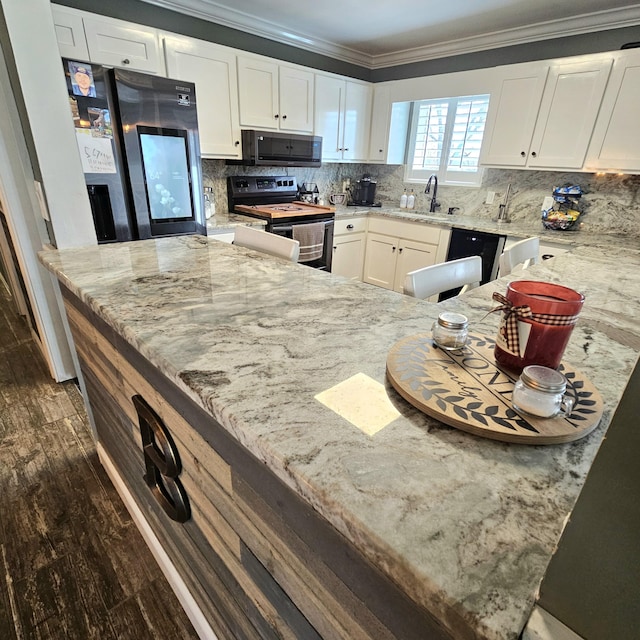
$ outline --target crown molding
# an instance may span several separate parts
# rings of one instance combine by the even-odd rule
[[[376,56],[371,56],[370,69],[376,69],[471,53],[563,37],[579,35],[612,29],[640,25],[640,4],[630,7],[600,11],[566,19],[547,21],[513,29],[503,30],[472,37]]]
[[[272,22],[260,19],[239,10],[227,8],[206,0],[142,0],[147,3],[248,33],[287,45],[306,49],[322,55],[367,68],[371,70],[419,62],[562,37],[590,33],[640,24],[640,5],[593,12],[570,18],[547,21],[521,27],[399,51],[388,54],[372,55],[300,32],[293,33]]]

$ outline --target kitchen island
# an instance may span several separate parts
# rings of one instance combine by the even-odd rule
[[[605,408],[601,423],[589,436],[569,444],[546,446],[513,445],[480,438],[447,426],[413,408],[393,391],[385,376],[387,352],[402,337],[427,332],[443,307],[466,313],[475,332],[494,336],[499,314],[490,314],[492,291],[504,291],[507,279],[496,280],[463,296],[435,305],[201,237],[178,237],[41,254],[41,259],[61,282],[105,461],[119,474],[206,618],[220,637],[451,638],[517,638],[527,621],[541,580],[640,352],[639,308],[640,254],[636,247],[620,248],[610,258],[599,248],[580,247],[528,270],[527,278],[558,282],[583,292],[587,301],[564,358],[588,377],[602,395]],[[141,419],[130,399],[141,395],[163,419],[182,453],[182,481],[192,509],[176,509],[184,524],[159,512],[142,477],[145,469],[138,425],[154,417]],[[177,470],[163,469],[161,474],[171,486]],[[359,416],[348,410],[357,402],[364,408]],[[332,397],[333,410],[317,398]],[[203,558],[210,566],[195,566]]]

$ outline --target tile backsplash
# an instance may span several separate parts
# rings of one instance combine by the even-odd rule
[[[439,211],[446,213],[449,207],[459,207],[454,215],[475,216],[485,218],[496,217],[508,186],[511,185],[508,208],[511,220],[535,223],[540,219],[542,202],[546,196],[550,196],[554,187],[570,184],[582,187],[582,232],[632,235],[640,237],[640,175],[625,175],[497,169],[485,169],[481,188],[475,188],[440,185],[438,192]],[[379,165],[326,163],[320,168],[245,167],[228,165],[222,160],[205,160],[203,162],[203,185],[213,187],[215,207],[219,210],[227,210],[226,178],[230,175],[295,175],[299,183],[312,182],[317,183],[321,198],[328,202],[329,194],[341,192],[344,180],[356,181],[367,173],[377,182],[376,197],[384,206],[396,207],[404,189],[416,191],[416,211],[427,211],[431,196],[424,194],[424,185],[403,183],[404,167],[400,165]],[[493,203],[485,204],[488,191],[495,194]]]

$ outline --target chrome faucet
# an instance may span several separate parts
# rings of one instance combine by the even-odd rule
[[[431,199],[429,211],[431,212],[435,212],[436,208],[441,205],[436,201],[438,185],[438,180],[437,175],[433,174],[429,178],[426,185],[424,193],[428,195],[431,191],[431,185],[433,180],[434,182],[433,194]]]
[[[497,220],[498,221],[509,223],[511,222],[508,210],[509,200],[511,189],[511,184],[509,183],[506,190],[503,202],[499,205],[499,209],[498,213]]]

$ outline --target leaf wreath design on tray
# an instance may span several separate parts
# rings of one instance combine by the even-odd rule
[[[397,349],[397,372],[401,381],[406,382],[413,392],[419,394],[424,402],[433,403],[443,413],[453,413],[458,418],[466,422],[473,421],[488,427],[492,424],[513,431],[523,430],[539,434],[539,430],[509,406],[506,397],[503,403],[490,404],[477,400],[472,392],[466,395],[453,393],[444,381],[428,377],[426,367],[428,354],[434,351],[439,351],[444,355],[442,362],[445,366],[463,359],[472,357],[483,358],[477,349],[492,351],[496,341],[489,338],[470,335],[468,345],[457,352],[442,352],[434,343],[431,337],[425,333],[418,342],[408,343]],[[561,365],[560,370],[567,379],[567,392],[574,397],[575,403],[572,413],[566,420],[573,426],[578,426],[574,423],[587,420],[587,415],[595,413],[596,402],[592,397],[592,392],[585,390],[583,381],[576,379],[576,373]],[[511,385],[515,382],[514,374],[495,368],[498,375],[503,376],[502,383],[508,380]]]
[[[572,371],[567,371],[562,363],[558,369],[564,375],[567,380],[567,393],[574,398],[574,405],[571,413],[568,417],[569,422],[576,421],[582,421],[587,420],[587,415],[596,413],[596,409],[588,407],[595,407],[597,403],[593,396],[592,391],[584,390],[584,381],[576,379],[576,373]]]

